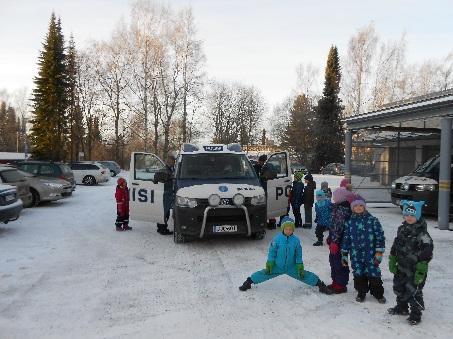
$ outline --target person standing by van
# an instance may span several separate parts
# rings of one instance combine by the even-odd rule
[[[304,181],[305,179],[304,200],[305,222],[302,227],[304,228],[311,229],[312,227],[312,210],[314,203],[314,194],[316,187],[316,183],[313,179],[313,177],[310,173],[306,175],[305,174]]]
[[[170,217],[170,211],[172,207],[174,199],[174,185],[175,163],[175,156],[169,155],[166,160],[166,164],[164,170],[167,176],[167,180],[164,184],[164,193],[163,198],[164,208],[164,212],[165,224],[157,224],[157,232],[163,235],[170,235],[174,233],[168,229],[168,221]]]

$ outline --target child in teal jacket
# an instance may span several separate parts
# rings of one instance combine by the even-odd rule
[[[330,294],[330,291],[317,275],[304,269],[304,265],[302,259],[302,247],[299,238],[294,234],[295,224],[291,218],[285,217],[282,221],[281,226],[282,232],[274,237],[270,245],[265,269],[253,273],[239,288],[242,292],[250,289],[252,284],[258,284],[276,277],[283,274],[287,274],[293,278],[312,286],[318,286],[320,293]]]

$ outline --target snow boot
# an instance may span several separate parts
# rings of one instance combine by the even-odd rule
[[[376,298],[378,302],[378,303],[383,304],[387,303],[386,302],[386,298],[383,296],[380,298]]]
[[[318,239],[319,240],[314,243],[313,242],[313,246],[323,246],[323,241]]]
[[[339,294],[346,293],[347,291],[347,287],[345,286],[343,286],[335,282],[334,282],[326,287],[332,291],[332,293]]]
[[[359,292],[356,298],[356,301],[362,303],[360,302],[364,302],[366,297],[366,294],[360,293]]]
[[[417,313],[411,312],[409,318],[407,319],[410,324],[412,325],[416,325],[420,323],[421,321],[421,314]]]
[[[249,289],[251,289],[251,284],[252,286],[253,282],[249,276],[246,280],[239,288],[240,291],[245,291]]]
[[[274,219],[269,219],[268,224],[267,222],[267,227],[269,230],[276,229],[276,220]]]
[[[333,294],[332,290],[327,287],[323,281],[319,280],[318,281],[316,285],[318,288],[320,293],[321,293],[329,295]]]
[[[308,229],[311,229],[312,228],[312,224],[304,224],[303,223],[302,228]]]
[[[116,225],[116,231],[123,231],[123,229],[121,225]]]
[[[124,231],[131,230],[132,230],[132,227],[131,227],[126,224],[124,226],[123,224],[123,229]]]
[[[407,305],[405,306],[398,304],[397,305],[393,307],[388,309],[388,313],[392,315],[407,315],[409,314]]]
[[[173,231],[170,231],[166,226],[165,228],[160,231],[162,232],[158,232],[162,235],[172,235],[173,233]]]

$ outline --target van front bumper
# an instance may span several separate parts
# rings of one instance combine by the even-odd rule
[[[255,233],[264,230],[266,223],[266,205],[259,205],[255,206],[251,205],[235,206],[227,205],[214,207],[208,206],[198,206],[193,208],[174,206],[173,212],[174,216],[174,226],[177,231],[182,234],[200,238],[213,236],[226,235],[243,235],[250,236]],[[216,232],[216,226],[236,226],[236,231],[232,232]]]

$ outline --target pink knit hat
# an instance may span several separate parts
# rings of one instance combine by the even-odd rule
[[[343,178],[340,183],[340,187],[345,187],[345,189],[347,185],[350,184],[350,183],[349,179],[345,178]]]
[[[348,195],[349,197],[352,193],[345,188],[343,187],[339,187],[333,191],[332,196],[334,203],[341,203],[348,200]]]

